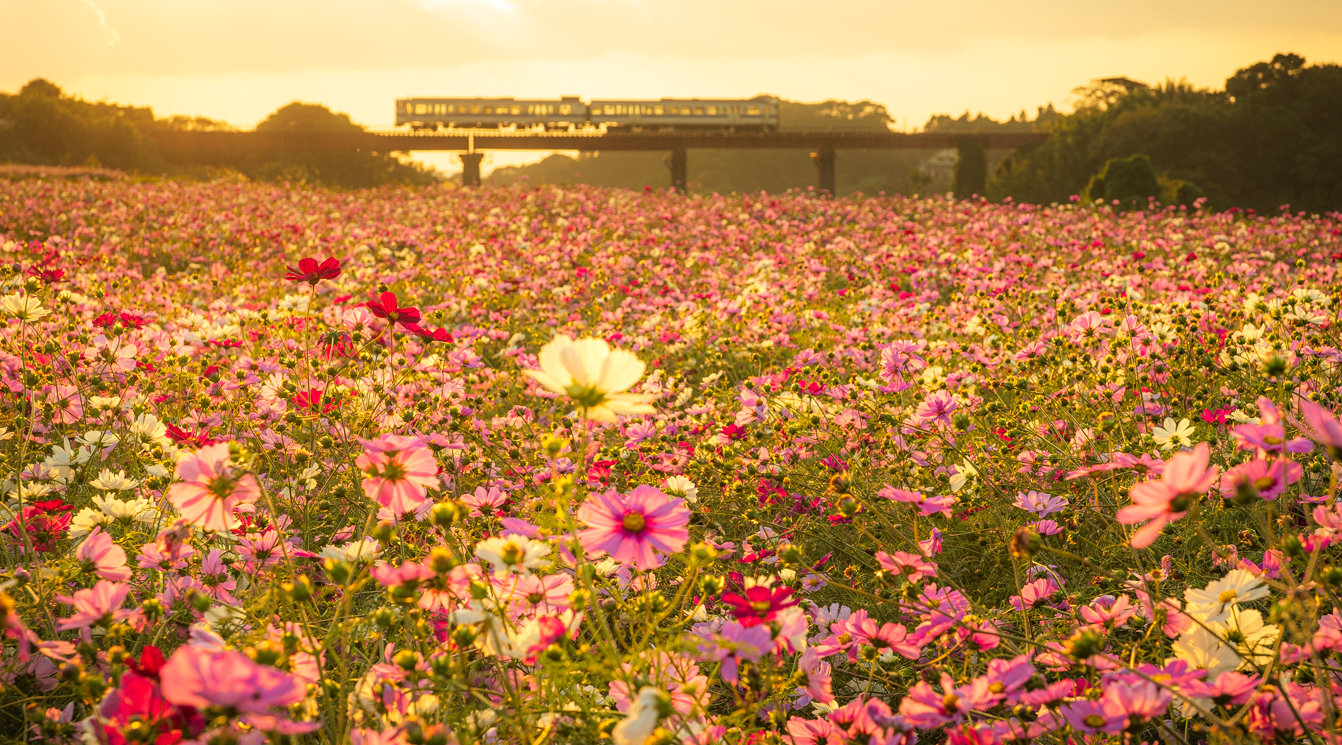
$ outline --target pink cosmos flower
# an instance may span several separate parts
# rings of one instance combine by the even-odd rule
[[[67,424],[80,420],[84,415],[83,400],[77,387],[70,385],[58,384],[49,388],[47,400],[53,404],[53,410],[52,421],[56,423]]]
[[[1177,453],[1167,461],[1160,481],[1148,481],[1134,485],[1129,492],[1133,503],[1119,510],[1117,518],[1120,523],[1128,525],[1150,520],[1131,537],[1130,544],[1135,549],[1145,548],[1155,541],[1165,525],[1182,518],[1192,504],[1193,497],[1206,492],[1216,483],[1219,467],[1208,466],[1209,452],[1206,443],[1199,443],[1191,453]]]
[[[59,620],[57,630],[83,629],[105,621],[118,621],[130,616],[133,611],[120,609],[130,590],[128,585],[100,579],[93,588],[76,591],[73,596],[58,596],[57,601],[75,606],[75,615]]]
[[[605,553],[620,564],[632,564],[641,570],[656,568],[658,563],[653,550],[671,554],[681,551],[689,538],[687,529],[690,513],[681,499],[671,499],[658,489],[647,485],[640,485],[623,498],[616,490],[591,495],[579,508],[578,518],[590,527],[577,533],[587,552],[598,555]]]
[[[496,487],[485,487],[481,486],[476,489],[474,493],[461,495],[460,500],[471,508],[470,516],[479,517],[485,514],[495,515],[508,500],[508,494]]]
[[[206,530],[217,531],[229,530],[240,525],[233,512],[239,505],[254,503],[260,496],[260,489],[252,474],[236,472],[231,465],[229,446],[225,443],[215,443],[184,456],[176,464],[176,475],[183,480],[169,487],[167,498],[181,513],[187,521]]]
[[[138,350],[135,344],[128,341],[121,337],[114,337],[109,339],[106,335],[98,334],[84,350],[83,357],[90,362],[95,362],[98,368],[105,371],[118,371],[124,373],[132,371],[136,368],[136,357]]]
[[[1282,458],[1271,461],[1260,458],[1229,468],[1221,477],[1219,487],[1222,494],[1228,498],[1236,496],[1240,491],[1246,491],[1251,497],[1254,493],[1261,498],[1271,500],[1282,494],[1288,485],[1297,482],[1303,475],[1303,467],[1298,463]]]
[[[945,390],[941,390],[928,395],[918,406],[912,418],[913,423],[919,425],[934,422],[938,422],[947,425],[951,424],[951,416],[957,407],[953,394]]]
[[[368,476],[361,483],[366,496],[398,515],[414,511],[428,502],[426,488],[439,486],[438,465],[431,451],[420,438],[389,434],[385,434],[374,440],[360,440],[366,450],[354,462]]]
[[[1069,505],[1069,501],[1064,497],[1056,497],[1050,494],[1031,490],[1032,491],[1018,493],[1014,506],[1032,513],[1041,518],[1063,510]]]
[[[1123,731],[1127,724],[1127,719],[1120,713],[1110,711],[1103,702],[1081,699],[1065,704],[1060,711],[1066,722],[1079,732],[1089,735],[1116,734]]]
[[[916,583],[925,577],[936,577],[937,563],[928,561],[918,554],[899,551],[888,553],[879,550],[874,557],[884,570],[893,574],[905,575],[909,583]]]
[[[84,572],[93,572],[103,579],[115,582],[123,582],[131,578],[133,572],[126,566],[127,555],[100,526],[95,526],[76,550],[76,557],[84,563]]]
[[[1326,448],[1336,461],[1342,453],[1342,423],[1337,416],[1318,404],[1303,398],[1298,401],[1299,412],[1303,421],[1298,420],[1293,416],[1288,415],[1289,420],[1310,439]]]
[[[265,665],[258,664],[239,651],[211,649],[189,644],[178,649],[160,671],[163,697],[171,703],[200,709],[216,707],[235,710],[244,714],[244,720],[263,730],[282,728],[288,732],[305,731],[308,725],[300,725],[296,731],[286,717],[275,715],[285,708],[302,701],[306,694],[306,685],[299,676]]]
[[[758,661],[765,652],[773,647],[769,628],[763,625],[747,627],[735,621],[725,623],[720,632],[705,640],[700,645],[700,652],[704,660],[720,661],[721,665],[720,674],[724,681],[734,683],[738,680],[739,663],[743,661]]]

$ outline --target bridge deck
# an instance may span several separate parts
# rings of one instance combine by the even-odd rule
[[[352,133],[310,132],[222,132],[165,131],[152,134],[153,138],[169,156],[196,153],[363,150],[372,152],[516,150],[645,151],[718,148],[767,149],[938,149],[958,147],[970,139],[987,148],[1012,149],[1028,143],[1040,143],[1048,136],[1044,133],[1018,132],[974,134],[837,131],[717,132],[518,132],[491,130],[446,131],[440,132],[371,131]]]

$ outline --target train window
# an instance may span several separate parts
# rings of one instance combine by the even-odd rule
[[[521,113],[521,109],[517,106],[512,106],[509,112],[513,115],[517,115]]]
[[[707,115],[712,116],[716,116],[718,113],[718,106],[708,106],[707,109]]]
[[[703,107],[694,107],[693,111],[694,115],[699,116],[704,115],[705,111]]]
[[[665,114],[665,107],[661,106],[653,106],[653,115],[660,116]]]
[[[469,113],[476,114],[481,113],[481,106],[477,104],[478,105],[471,105],[469,108]]]
[[[427,109],[426,105],[422,104],[417,104],[415,107],[415,113],[421,115],[427,113]]]
[[[756,106],[746,107],[745,113],[749,116],[760,116],[760,108]]]
[[[568,115],[571,113],[572,109],[571,105],[565,104],[559,106],[559,114],[564,115]]]

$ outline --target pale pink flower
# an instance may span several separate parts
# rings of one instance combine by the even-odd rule
[[[84,572],[93,572],[103,579],[115,582],[123,582],[131,578],[132,572],[127,565],[127,555],[100,526],[95,526],[76,550],[76,557],[84,563]]]
[[[428,501],[426,489],[439,487],[438,465],[431,451],[420,438],[389,434],[385,434],[374,440],[360,440],[366,450],[354,462],[367,476],[361,484],[366,496],[398,515],[418,509]]]
[[[240,524],[232,513],[239,505],[254,503],[260,496],[260,488],[252,474],[238,472],[232,468],[228,443],[215,443],[184,456],[177,462],[176,475],[183,480],[170,486],[167,495],[168,499],[181,513],[186,520],[207,530],[218,531],[230,530]]]
[[[109,338],[102,333],[93,338],[91,344],[83,351],[83,357],[91,362],[95,362],[101,368],[108,370],[115,370],[125,373],[136,369],[136,357],[138,350],[136,346],[120,337]]]
[[[1131,537],[1130,544],[1133,548],[1145,548],[1155,541],[1165,525],[1182,518],[1192,504],[1192,498],[1209,490],[1217,481],[1219,467],[1208,465],[1209,451],[1206,443],[1199,443],[1191,453],[1176,453],[1165,465],[1161,480],[1135,484],[1129,491],[1133,504],[1119,510],[1117,518],[1120,523],[1128,525],[1149,521]]]
[[[261,729],[281,729],[285,732],[307,731],[315,724],[290,722],[283,714],[284,709],[302,701],[306,694],[306,685],[301,677],[269,666],[256,663],[241,652],[234,650],[208,649],[201,646],[187,645],[178,649],[160,671],[163,697],[173,704],[201,709],[215,707],[241,712],[245,721]]]
[[[643,570],[655,568],[659,565],[653,552],[678,553],[688,540],[687,525],[691,514],[681,499],[671,499],[658,489],[647,485],[640,485],[623,498],[616,490],[593,494],[579,507],[578,518],[590,527],[577,533],[587,552],[595,554],[608,553],[617,563],[634,565]]]
[[[56,384],[48,390],[47,400],[53,404],[53,412],[52,419],[54,423],[67,424],[77,421],[84,416],[83,399],[75,385]]]
[[[70,617],[59,620],[57,630],[83,629],[105,621],[119,621],[131,615],[132,611],[120,609],[130,590],[128,585],[99,579],[93,588],[76,591],[73,596],[58,596],[57,601],[75,606],[75,613]]]
[[[1292,416],[1288,417],[1295,426],[1310,439],[1326,448],[1337,459],[1342,450],[1342,423],[1337,416],[1319,404],[1302,398],[1298,403],[1299,411],[1303,422]]]

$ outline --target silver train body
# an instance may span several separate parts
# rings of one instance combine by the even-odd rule
[[[588,105],[575,96],[555,100],[521,100],[510,98],[406,98],[396,100],[396,126],[408,125],[417,130],[448,128],[498,128],[507,127],[559,129],[599,127],[637,131],[709,130],[722,129],[737,131],[773,131],[779,127],[779,100],[774,98],[729,99],[594,100]]]

